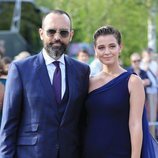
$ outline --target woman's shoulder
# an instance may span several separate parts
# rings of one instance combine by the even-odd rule
[[[94,76],[90,76],[89,83],[89,92],[90,92],[99,87],[100,87],[101,82],[102,78],[102,74],[100,73],[98,73],[98,74]]]
[[[131,84],[134,84],[142,82],[141,78],[137,75],[135,74],[131,74],[129,80],[130,83],[131,81]]]
[[[133,89],[138,90],[138,91],[143,88],[143,84],[141,79],[138,75],[132,74],[131,74],[129,78],[128,87],[129,87],[129,91],[131,91]]]

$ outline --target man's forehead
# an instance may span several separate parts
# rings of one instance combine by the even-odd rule
[[[68,17],[66,16],[68,15],[55,13],[51,13],[49,14],[44,18],[43,22],[43,26],[51,24],[58,25],[58,24],[61,25],[68,25],[66,26],[70,27],[70,21]]]

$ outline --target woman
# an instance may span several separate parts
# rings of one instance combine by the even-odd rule
[[[128,72],[119,65],[119,56],[121,52],[122,48],[121,41],[121,35],[119,31],[114,28],[110,26],[105,26],[100,28],[95,32],[94,37],[94,47],[96,54],[98,58],[103,64],[103,70],[98,74],[90,79],[89,95],[86,101],[87,123],[85,131],[83,149],[83,157],[86,158],[155,158],[155,154],[153,150],[153,147],[148,130],[145,113],[143,113],[145,96],[144,89],[141,79],[137,76]]]

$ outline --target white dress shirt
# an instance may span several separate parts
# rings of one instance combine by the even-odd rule
[[[42,50],[44,51],[42,51],[45,62],[49,76],[51,84],[52,84],[53,80],[53,78],[56,67],[53,63],[55,60],[48,55],[45,49]],[[65,69],[65,65],[64,54],[56,61],[59,61],[59,65],[61,70],[61,76],[62,80],[61,82],[62,92],[61,97],[63,98],[66,88],[66,84]]]

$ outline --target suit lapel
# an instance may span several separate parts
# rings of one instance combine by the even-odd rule
[[[54,109],[56,110],[56,116],[57,114],[57,109],[54,103],[56,102],[54,93],[53,92],[52,86],[50,80],[46,66],[42,53],[39,53],[36,64],[36,73],[38,76],[41,83],[41,87],[45,88],[44,89],[45,94],[46,92],[46,100],[51,107],[52,105],[52,109],[54,105]]]

